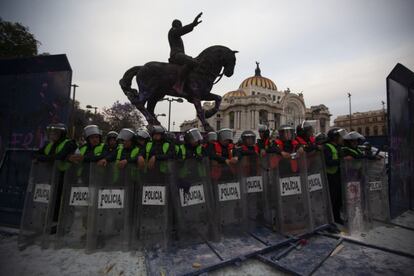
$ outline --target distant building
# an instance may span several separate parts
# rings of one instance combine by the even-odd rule
[[[246,79],[242,82],[237,90],[228,92],[222,97],[222,102],[218,112],[212,117],[207,120],[211,126],[217,130],[223,128],[232,128],[235,132],[235,139],[243,130],[251,130],[256,131],[260,123],[266,125],[272,130],[277,129],[280,125],[287,124],[292,125],[294,128],[304,120],[315,120],[317,131],[321,131],[326,132],[330,124],[330,113],[328,108],[322,104],[308,108],[305,105],[304,98],[302,93],[292,93],[289,88],[283,91],[279,90],[273,81],[261,75],[261,71],[257,62],[257,67],[255,71],[255,75]],[[201,124],[197,118],[192,120],[184,121],[180,126],[180,131],[185,131],[191,128],[202,128]],[[206,109],[213,108],[213,103],[207,102],[202,106]]]
[[[387,115],[386,110],[372,110],[374,111],[361,112],[357,112],[352,114],[351,119],[351,125],[352,129],[367,137],[372,136],[382,136],[387,135],[387,122],[386,117]],[[339,115],[334,121],[334,126],[344,128],[349,131],[350,122],[349,115]]]

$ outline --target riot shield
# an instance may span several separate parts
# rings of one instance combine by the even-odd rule
[[[306,161],[307,183],[309,197],[310,213],[312,225],[312,229],[325,224],[329,224],[333,222],[333,217],[328,183],[324,158],[322,152],[318,151],[314,151],[306,153]]]
[[[245,209],[247,213],[248,229],[255,229],[257,226],[264,225],[265,209],[265,194],[266,188],[264,187],[265,183],[263,177],[266,171],[263,160],[257,156],[244,156],[239,163],[240,179],[240,183],[246,192],[245,201],[246,206]]]
[[[30,174],[25,197],[25,203],[22,216],[18,243],[21,248],[39,241],[43,248],[45,247],[52,230],[53,220],[57,211],[56,206],[58,207],[56,195],[57,187],[63,175],[57,168],[55,164],[43,162],[32,162]]]
[[[65,173],[61,205],[57,230],[57,247],[83,248],[86,246],[87,226],[89,199],[89,187],[90,163],[81,163],[79,164],[73,164]]]
[[[214,160],[210,160],[210,173],[212,185],[214,203],[215,205],[215,216],[220,233],[226,235],[231,235],[240,233],[248,230],[246,206],[245,201],[245,186],[240,184],[239,171],[239,166],[236,164],[219,163]]]
[[[181,244],[190,242],[191,243],[208,240],[216,240],[218,234],[216,221],[214,220],[213,199],[211,184],[209,177],[209,167],[207,158],[199,159],[195,159],[177,160],[172,175],[172,181],[170,182],[172,203],[174,207],[175,231],[177,237]]]
[[[385,159],[379,159],[377,160],[364,160],[364,177],[366,189],[368,193],[367,203],[368,209],[368,214],[369,218],[384,221],[389,221],[390,219],[389,199],[388,194],[388,178],[385,163]]]
[[[277,167],[278,171],[277,199],[277,218],[276,229],[283,234],[298,234],[306,232],[310,230],[311,226],[309,210],[308,194],[306,183],[305,155],[303,154],[296,153],[291,155],[291,158],[281,158]],[[276,177],[277,177],[277,173],[271,172]]]
[[[86,246],[88,253],[97,249],[106,250],[124,250],[128,249],[129,238],[131,222],[129,221],[131,204],[129,195],[133,194],[127,174],[128,168],[120,169],[117,163],[110,163],[105,168],[94,163],[91,165],[89,183],[90,205],[88,209],[87,242]]]
[[[279,202],[280,198],[278,190],[279,182],[279,171],[278,167],[281,159],[281,156],[277,154],[266,154],[264,161],[264,166],[267,172],[263,173],[264,187],[264,197],[265,195],[264,204],[264,219],[265,223],[272,228],[276,229],[278,217]]]
[[[341,180],[343,203],[343,212],[345,219],[345,227],[347,228],[350,235],[362,232],[368,229],[368,224],[366,216],[366,204],[365,202],[366,198],[365,194],[366,194],[364,182],[362,172],[363,174],[363,161],[354,159],[352,160],[341,160],[341,174],[342,182]]]
[[[171,176],[173,161],[164,161],[152,168],[153,169],[147,168],[139,174],[139,178],[141,181],[136,187],[137,191],[135,204],[137,204],[134,216],[138,218],[138,222],[134,225],[135,229],[133,232],[135,236],[138,236],[138,244],[140,248],[155,249],[163,249],[168,246],[171,227],[171,211],[169,184]]]

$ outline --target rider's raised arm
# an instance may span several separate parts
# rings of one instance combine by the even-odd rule
[[[172,30],[174,35],[179,36],[185,35],[186,34],[190,32],[194,29],[195,25],[194,23],[190,23],[190,24],[184,26],[180,28],[175,28]]]

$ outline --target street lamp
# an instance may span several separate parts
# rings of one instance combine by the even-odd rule
[[[73,87],[73,94],[72,105],[71,120],[72,134],[72,138],[76,137],[75,136],[75,104],[76,88],[80,86],[76,84],[71,84],[71,87]]]
[[[352,120],[351,115],[352,117],[351,108],[351,93],[346,93],[348,94],[349,102],[349,131],[352,131]]]
[[[170,98],[164,98],[160,101],[168,101],[169,103],[169,107],[168,124],[168,131],[170,131],[170,127],[171,113],[171,104],[174,100],[175,101],[179,103],[183,103],[183,99],[179,98],[178,99]]]
[[[160,114],[156,114],[155,117],[157,118],[161,116],[162,117],[166,117],[166,114],[164,113]]]
[[[90,105],[86,105],[86,108],[89,109],[94,109],[94,113],[96,116],[97,112],[97,108],[99,107],[95,107]]]

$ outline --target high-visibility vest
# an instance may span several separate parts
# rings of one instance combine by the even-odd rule
[[[339,158],[337,148],[333,145],[329,143],[324,144],[328,147],[331,152],[332,158],[332,160],[338,160]],[[333,174],[337,173],[339,166],[327,166],[326,169],[327,174]]]
[[[71,140],[66,138],[60,143],[59,143],[55,149],[55,154],[57,154],[61,152],[66,144]],[[60,161],[57,165],[59,170],[61,171],[65,171],[70,167],[70,163],[66,161]],[[51,150],[54,144],[53,142],[49,142],[46,146],[44,152],[47,157],[51,152]]]
[[[146,155],[145,153],[146,158],[146,162],[148,162],[150,152],[152,148],[153,144],[153,142],[148,142],[146,145]],[[166,162],[162,161],[161,163],[160,161],[160,170],[162,173],[166,173],[168,169],[167,166]],[[170,146],[170,143],[166,142],[162,144],[162,148],[163,152],[165,155],[168,151]]]
[[[217,156],[222,156],[223,154],[223,152],[221,144],[217,142],[214,142],[214,146],[215,152]],[[226,159],[231,159],[233,156],[233,149],[234,145],[231,143],[229,144],[228,145],[228,156],[226,156]]]
[[[105,145],[106,144],[102,143],[98,145],[93,149],[93,151],[95,156],[98,156],[102,154],[103,150],[103,149]],[[80,153],[83,157],[84,156],[87,150],[87,144],[83,145],[80,149]]]
[[[257,145],[256,143],[253,147],[254,147],[254,151],[258,154],[259,154],[260,150],[258,146]],[[246,145],[242,145],[242,151],[248,151],[248,147]]]
[[[297,172],[298,170],[298,165],[297,160],[291,159],[290,162],[292,172]],[[276,139],[276,143],[278,147],[279,147],[281,151],[284,151],[285,149],[285,145],[284,141],[280,139]],[[299,144],[296,140],[292,140],[291,143],[293,152],[297,150]]]
[[[182,156],[183,161],[186,157],[186,149],[185,145],[180,145],[180,147],[182,155]],[[202,156],[202,146],[200,145],[199,144],[196,148],[196,155],[200,157]]]

